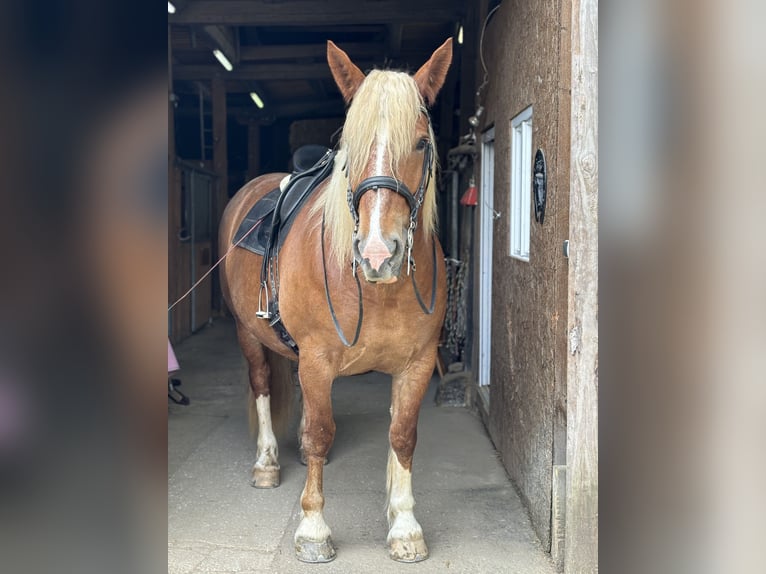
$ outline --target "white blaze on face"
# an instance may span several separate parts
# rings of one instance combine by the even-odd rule
[[[377,135],[376,142],[377,142],[376,149],[376,162],[374,175],[380,176],[385,175],[383,172],[388,140],[388,133],[384,127]]]
[[[381,228],[382,196],[379,192],[376,196],[374,208],[370,216],[370,224],[369,237],[368,241],[378,241],[384,244]]]
[[[368,236],[362,255],[362,259],[368,259],[372,268],[378,270],[382,264],[391,254],[385,243],[382,233],[381,227],[382,209],[382,195],[377,193],[375,199],[375,204],[370,216],[370,224]],[[384,175],[384,167],[386,158],[387,138],[387,133],[382,130],[377,139],[375,162],[375,176]]]

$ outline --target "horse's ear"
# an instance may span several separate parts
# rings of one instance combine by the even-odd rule
[[[345,52],[336,46],[333,42],[328,40],[327,45],[327,57],[328,63],[335,81],[341,92],[346,103],[350,103],[351,100],[364,79],[364,73],[353,63]]]
[[[433,104],[439,91],[443,85],[452,59],[452,38],[449,38],[433,53],[431,57],[418,71],[414,76],[414,78],[423,97],[428,105]]]

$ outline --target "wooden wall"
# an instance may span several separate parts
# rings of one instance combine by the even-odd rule
[[[532,524],[546,550],[550,551],[553,465],[566,463],[566,373],[567,263],[561,247],[568,234],[569,188],[569,53],[567,3],[555,1],[513,0],[504,2],[490,21],[485,37],[484,53],[489,72],[489,83],[485,97],[484,127],[495,126],[494,208],[502,215],[495,221],[493,245],[491,382],[490,389],[490,434],[530,514]],[[530,262],[525,262],[509,257],[511,119],[531,104],[533,108],[533,152],[541,147],[546,155],[548,174],[548,200],[544,225],[531,221]],[[478,248],[473,259],[478,261]]]
[[[598,5],[596,0],[574,0],[572,5],[571,136],[571,198],[570,202],[571,252],[569,275],[568,352],[568,378],[570,382],[568,396],[566,529],[565,571],[569,574],[589,574],[598,572]]]
[[[181,228],[181,169],[172,162],[169,168],[170,180],[169,186],[168,257],[168,301],[169,306],[191,286],[191,255],[189,243],[180,242],[179,235]],[[190,335],[192,331],[191,326],[191,300],[187,298],[177,305],[170,313],[170,338],[175,343]]]

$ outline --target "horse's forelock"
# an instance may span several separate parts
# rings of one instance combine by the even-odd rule
[[[349,185],[346,176],[346,161],[351,179],[358,180],[369,162],[379,134],[386,133],[386,149],[391,173],[396,176],[400,162],[412,152],[414,130],[424,107],[423,100],[412,77],[402,72],[372,70],[355,94],[348,111],[332,176],[324,192],[323,200],[315,204],[317,212],[323,209],[325,213],[328,241],[334,258],[341,268],[351,263],[353,221],[348,209],[346,194]],[[435,183],[432,177],[422,208],[423,226],[428,233],[434,231],[436,226]],[[429,123],[429,136],[434,146],[434,137]]]

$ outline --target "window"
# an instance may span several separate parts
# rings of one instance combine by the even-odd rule
[[[511,120],[511,178],[510,201],[510,256],[525,261],[529,261],[531,197],[532,147],[532,108],[531,105]]]

